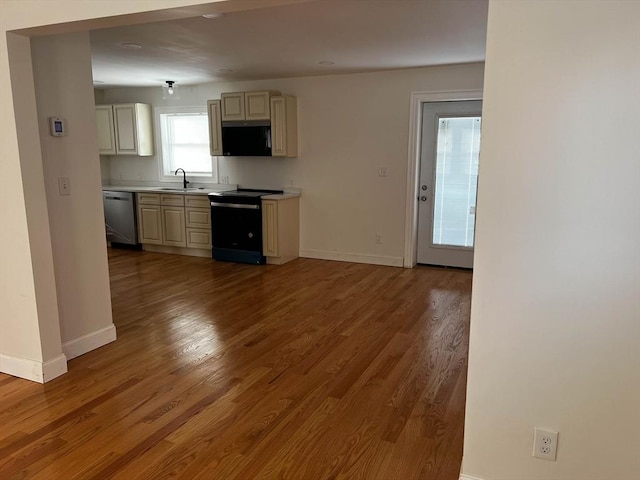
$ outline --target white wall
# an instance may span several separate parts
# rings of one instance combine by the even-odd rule
[[[628,480],[640,478],[640,158],[640,2],[494,1],[490,2],[479,192],[463,474],[487,480]],[[551,462],[531,457],[534,425],[560,430],[557,462]]]
[[[37,128],[33,75],[29,39],[8,33],[0,39],[4,44],[0,51],[3,61],[12,60],[11,79],[8,69],[0,69],[1,83],[0,94],[12,88],[15,96],[16,114],[12,119],[12,110],[3,102],[0,110],[2,129],[2,148],[0,158],[4,178],[0,194],[0,264],[2,268],[0,278],[0,371],[42,382],[66,371],[66,360],[62,354],[46,199],[42,186],[43,174],[40,146],[30,133]],[[45,367],[50,362],[58,363],[54,373]],[[10,161],[18,158],[15,151],[19,151],[22,162]],[[6,46],[11,48],[10,55]]]
[[[248,82],[216,83],[183,87],[179,104],[193,106],[206,105],[206,100],[219,98],[222,92],[272,89],[296,96],[298,101],[299,157],[294,159],[268,158],[219,158],[219,177],[228,176],[230,183],[253,188],[282,188],[292,183],[303,190],[301,201],[301,251],[303,255],[324,258],[339,256],[353,260],[402,265],[403,255],[410,98],[411,92],[453,90],[478,90],[482,88],[483,64],[462,65],[360,74],[281,79]],[[110,161],[111,178],[115,180],[158,180],[157,158],[112,157]],[[103,99],[106,103],[135,102],[151,103],[155,106],[164,106],[159,87],[149,88],[105,89]],[[377,176],[377,167],[387,167],[388,177],[382,178]],[[376,232],[382,235],[383,244],[375,244]]]
[[[105,243],[100,171],[91,70],[91,55],[88,32],[70,34],[32,39],[32,53],[44,178],[54,262],[60,324],[63,346],[82,337],[108,329],[112,330],[110,340],[116,339],[112,321],[110,291]],[[54,116],[65,118],[67,133],[65,137],[49,136],[48,118]],[[58,177],[69,177],[72,195],[64,196],[59,195]],[[100,345],[90,344],[94,348]]]
[[[56,288],[40,146],[29,42],[28,38],[8,33],[17,29],[104,16],[113,19],[113,15],[144,12],[152,8],[169,8],[201,3],[193,0],[154,0],[152,5],[146,0],[78,2],[74,0],[2,0],[0,20],[0,148],[0,168],[3,173],[3,183],[0,189],[0,351],[0,371],[40,381],[45,381],[64,372],[66,363],[61,347]],[[83,29],[81,22],[73,25],[57,25],[57,29]]]

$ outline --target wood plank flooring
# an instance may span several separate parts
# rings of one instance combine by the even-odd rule
[[[409,269],[303,259],[280,266],[254,266],[217,262],[207,259],[111,249],[109,256],[114,320],[119,340],[69,362],[69,373],[43,385],[0,374],[0,479],[276,479],[457,480],[461,463],[471,282],[469,272],[421,267]]]

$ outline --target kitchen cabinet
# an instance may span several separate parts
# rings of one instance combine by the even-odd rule
[[[222,142],[221,121],[221,100],[210,100],[207,102],[208,110],[209,131],[210,145],[210,156],[223,156]]]
[[[140,243],[158,244],[162,244],[162,234],[161,211],[160,206],[144,205],[140,205],[138,211],[139,239]]]
[[[221,93],[221,121],[252,120],[270,120],[271,116],[270,109],[270,98],[275,95],[279,95],[281,92],[273,91],[259,91],[255,92],[243,92]]]
[[[272,156],[277,157],[295,157],[298,155],[297,134],[297,101],[295,97],[289,96],[272,96],[270,100],[271,124],[272,150]]]
[[[268,264],[283,264],[299,256],[299,197],[293,197],[281,199],[266,199],[262,200],[263,245],[263,253],[265,256]]]
[[[187,196],[185,198],[186,235],[187,248],[211,249],[211,217],[210,204],[207,196]]]
[[[98,105],[96,108],[96,119],[98,138],[98,147],[100,155],[112,155],[116,154],[115,128],[114,125],[113,106],[109,105]]]
[[[184,195],[168,194],[161,194],[160,196],[162,227],[163,245],[175,247],[186,247],[186,230],[184,204]]]
[[[210,256],[211,240],[211,225],[209,203],[207,196],[192,195],[143,193],[138,193],[138,226],[140,243],[146,244],[145,250],[191,255]],[[164,249],[149,248],[154,245],[163,247]]]
[[[96,105],[96,116],[98,132],[99,154],[150,156],[154,155],[153,142],[153,133],[152,110],[150,105],[138,103],[130,104],[104,105]]]
[[[160,205],[160,194],[149,194],[137,193],[138,215],[138,230],[139,242],[143,244],[150,244],[161,245],[163,241],[162,230],[161,210]]]
[[[186,236],[185,213],[184,207],[161,206],[162,220],[163,246],[164,245],[179,247],[186,247]]]
[[[294,96],[282,95],[276,91],[259,91],[257,92],[238,92],[221,94],[221,100],[211,100],[207,101],[208,109],[210,140],[210,152],[212,156],[223,155],[222,132],[222,122],[226,121],[259,120],[269,120],[271,131],[271,157],[298,157],[297,106],[297,100]]]

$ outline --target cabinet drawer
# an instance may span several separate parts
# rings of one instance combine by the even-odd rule
[[[187,248],[211,248],[211,232],[210,230],[191,228],[186,228],[187,242]]]
[[[161,205],[166,206],[184,206],[184,195],[168,194],[160,194]]]
[[[137,200],[138,204],[160,205],[160,194],[150,193],[137,193]]]
[[[203,195],[185,195],[185,207],[197,207],[210,208],[210,203],[208,197]]]
[[[210,209],[206,208],[188,207],[185,209],[186,217],[186,227],[210,229],[211,225],[211,216]]]

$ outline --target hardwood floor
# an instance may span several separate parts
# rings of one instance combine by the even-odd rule
[[[254,266],[215,262],[208,259],[119,250],[109,251],[114,320],[119,340],[69,362],[69,373],[43,385],[0,374],[0,478],[5,479],[278,479],[457,480],[461,464],[471,281],[471,273],[422,267],[409,269],[302,259],[280,266]]]

